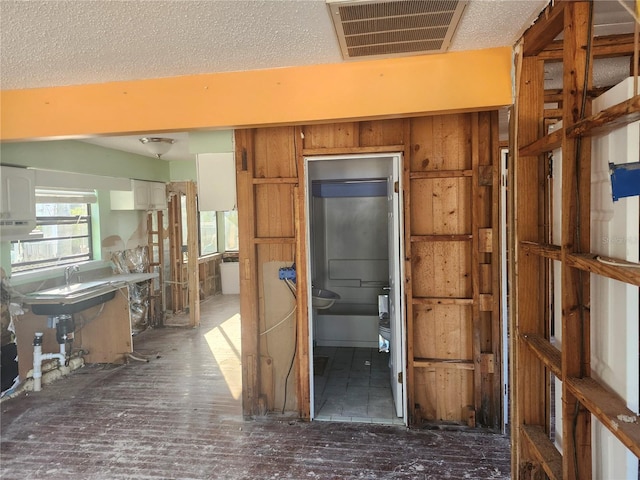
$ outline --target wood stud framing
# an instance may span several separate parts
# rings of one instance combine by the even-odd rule
[[[539,471],[552,479],[591,479],[592,474],[591,418],[592,414],[636,455],[640,455],[640,424],[631,422],[622,426],[614,419],[620,415],[636,415],[627,409],[623,400],[590,376],[589,275],[593,273],[640,286],[638,270],[602,262],[590,250],[590,207],[591,169],[590,134],[610,131],[640,118],[640,100],[638,96],[595,115],[590,116],[592,57],[627,55],[632,52],[630,36],[592,38],[591,1],[558,1],[543,12],[538,20],[524,35],[517,60],[514,160],[510,173],[510,184],[515,186],[510,205],[513,213],[511,250],[515,253],[511,259],[511,301],[512,475],[514,479],[534,478]],[[562,228],[560,245],[551,245],[545,227],[551,208],[546,199],[545,171],[546,153],[562,147]],[[546,274],[553,259],[561,265],[562,309],[562,348],[558,349],[550,342],[548,302],[549,280]],[[549,436],[550,373],[562,382],[562,455],[556,448]],[[563,89],[556,92],[544,92],[543,72],[544,61],[563,61]],[[563,127],[550,134],[545,132],[543,103],[557,102],[562,112]],[[552,41],[562,31],[562,42]],[[608,259],[619,264],[630,263],[617,259]]]
[[[179,186],[175,184],[170,184],[168,188],[169,194],[168,212],[169,226],[169,247],[170,269],[170,304],[171,310],[175,313],[184,311],[184,291],[186,291],[186,283],[184,279],[182,244],[182,229],[181,194]]]
[[[197,193],[197,187],[194,181],[170,183],[167,189],[169,200],[168,208],[169,218],[169,237],[171,284],[171,308],[174,313],[183,311],[187,305],[189,309],[190,326],[194,327],[198,326],[200,321],[200,283],[198,263],[198,254]],[[183,266],[183,247],[182,226],[185,221],[187,226],[187,265],[186,272]],[[181,200],[183,195],[186,200],[187,219],[182,217]],[[190,296],[189,292],[196,292]]]
[[[157,290],[155,287],[156,282],[152,280],[150,287],[150,302],[149,311],[150,325],[155,327],[162,326],[164,322],[165,296],[164,269],[164,239],[163,210],[152,211],[147,213],[147,227],[149,254],[149,271],[158,273]]]
[[[244,413],[249,416],[259,412],[261,389],[259,322],[263,302],[256,276],[264,262],[270,260],[297,261],[297,350],[295,363],[297,410],[301,418],[309,418],[309,336],[307,307],[306,238],[304,158],[319,155],[403,153],[404,254],[407,354],[407,401],[409,424],[418,426],[424,422],[456,422],[470,426],[500,427],[502,393],[498,289],[499,282],[498,209],[498,141],[497,136],[498,116],[496,111],[399,119],[269,128],[236,131],[236,155],[240,225],[241,298]]]

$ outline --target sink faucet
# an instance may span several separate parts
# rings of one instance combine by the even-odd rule
[[[71,278],[73,274],[74,273],[78,274],[79,270],[79,266],[77,265],[70,265],[72,266],[67,266],[64,271],[64,278],[66,286],[69,286],[71,282]]]

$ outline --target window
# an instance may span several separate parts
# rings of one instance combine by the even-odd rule
[[[32,271],[49,267],[86,261],[93,259],[91,217],[91,205],[87,202],[96,200],[94,193],[65,191],[63,195],[58,191],[36,189],[36,228],[42,235],[36,238],[11,242],[11,260],[12,272]]]
[[[199,252],[199,256],[203,256],[213,254],[218,252],[217,220],[217,216],[215,211],[197,211],[198,222]],[[182,195],[181,198],[182,222],[182,242],[183,260],[186,261],[188,231],[187,224],[187,213],[186,196]]]
[[[202,256],[212,254],[218,252],[217,235],[217,216],[215,211],[208,211],[204,212],[199,212],[200,242],[200,255]]]
[[[237,211],[216,212],[216,211],[198,211],[199,256],[205,256],[219,252],[219,242],[224,244],[224,251],[238,251],[238,215]],[[182,241],[183,261],[187,260],[187,215],[186,196],[182,195],[181,198],[182,222]],[[224,233],[224,238],[219,238],[218,232]]]
[[[238,214],[237,210],[233,211],[228,211],[224,212],[225,245],[225,251],[238,251]]]

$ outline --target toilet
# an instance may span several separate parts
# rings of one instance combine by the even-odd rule
[[[391,337],[390,319],[388,309],[388,295],[378,295],[378,307],[379,313],[378,332],[380,337],[379,346],[379,351],[384,352],[389,352]]]
[[[380,318],[378,331],[380,336],[384,338],[385,340],[390,341],[391,339],[391,335],[390,322],[388,316],[386,318],[382,319],[381,320]]]

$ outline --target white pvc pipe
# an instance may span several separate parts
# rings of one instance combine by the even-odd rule
[[[33,360],[33,378],[34,382],[33,387],[33,391],[41,391],[42,380],[42,372],[41,368],[43,360],[58,359],[60,367],[66,366],[65,365],[66,360],[65,347],[64,343],[60,345],[60,353],[47,353],[43,354],[42,351],[41,340],[39,345],[34,345]],[[43,334],[38,332],[34,334],[36,338],[42,338]]]

